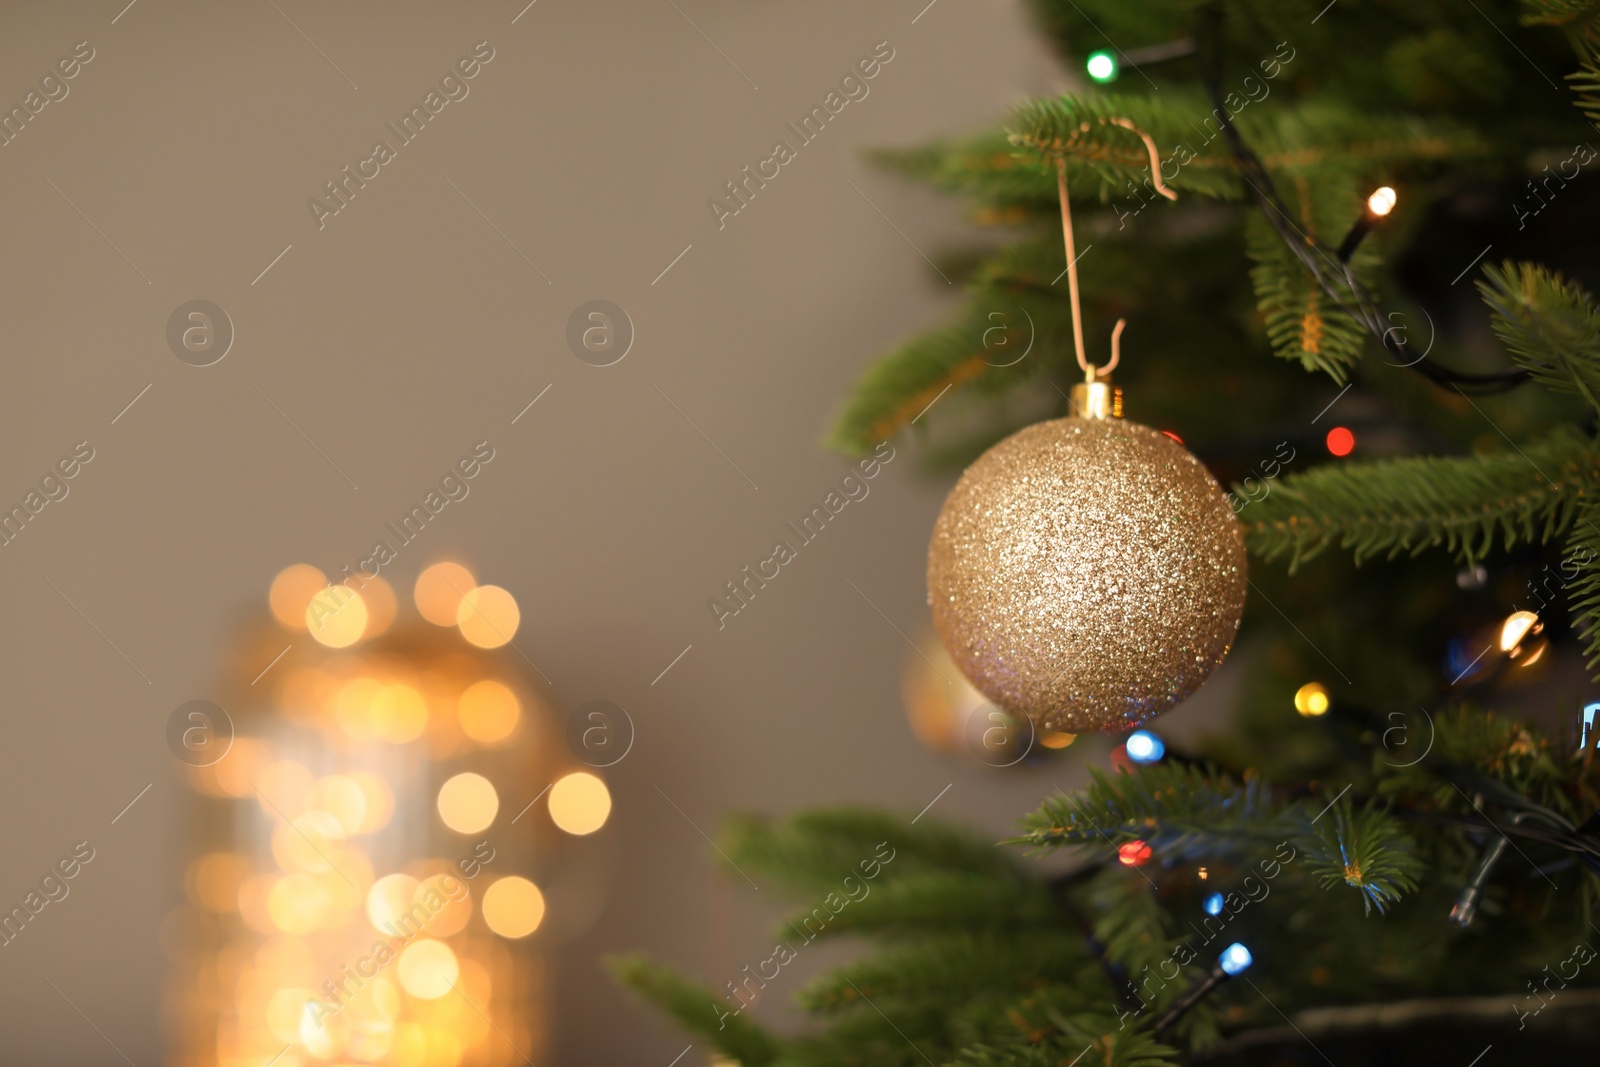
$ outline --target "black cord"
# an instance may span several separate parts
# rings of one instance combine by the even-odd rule
[[[1528,371],[1520,369],[1488,374],[1476,374],[1452,370],[1428,361],[1425,356],[1410,359],[1404,338],[1388,325],[1370,293],[1351,275],[1349,265],[1338,260],[1295,225],[1283,207],[1270,174],[1236,129],[1223,101],[1221,86],[1223,13],[1220,4],[1212,3],[1201,10],[1196,35],[1202,81],[1244,182],[1248,185],[1268,222],[1332,301],[1369,331],[1385,349],[1401,360],[1399,365],[1416,371],[1437,385],[1482,394],[1507,391],[1531,379]]]

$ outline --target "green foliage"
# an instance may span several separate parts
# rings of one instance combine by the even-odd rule
[[[1583,495],[1594,492],[1600,471],[1592,444],[1565,427],[1514,451],[1462,458],[1411,458],[1327,466],[1283,478],[1269,497],[1244,515],[1249,549],[1267,559],[1288,558],[1291,570],[1332,545],[1352,550],[1357,560],[1377,555],[1400,556],[1442,547],[1468,563],[1482,558],[1495,548],[1551,541],[1569,530]]]
[[[1567,557],[1563,565],[1574,572],[1568,590],[1573,624],[1584,640],[1588,666],[1592,668],[1600,663],[1600,501],[1590,499],[1584,503],[1575,523]]]
[[[774,1062],[778,1051],[777,1040],[748,1017],[718,1011],[722,1000],[708,989],[641,955],[616,957],[608,961],[613,973],[620,982],[670,1016],[682,1027],[746,1067],[761,1067]]]
[[[795,996],[808,1021],[794,1037],[770,1034],[734,1002],[641,958],[617,964],[622,979],[714,1047],[745,1065],[1173,1065],[1201,1061],[1219,1038],[1268,1039],[1310,1008],[1462,995],[1520,997],[1529,979],[1591,934],[1600,876],[1550,835],[1520,834],[1490,874],[1475,925],[1462,931],[1447,916],[1499,827],[1576,828],[1600,808],[1591,755],[1522,718],[1461,699],[1474,681],[1440,676],[1440,650],[1502,617],[1536,587],[1566,602],[1593,666],[1600,663],[1600,317],[1569,246],[1560,273],[1540,264],[1534,229],[1515,240],[1520,262],[1479,267],[1471,258],[1489,238],[1450,232],[1485,225],[1473,204],[1524,183],[1532,162],[1589,135],[1582,116],[1600,123],[1600,1],[1476,0],[1469,9],[1447,4],[1221,0],[1220,86],[1234,123],[1268,171],[1290,228],[1331,256],[1379,183],[1400,189],[1400,208],[1357,249],[1349,274],[1390,313],[1409,289],[1440,314],[1433,337],[1412,337],[1432,368],[1525,369],[1532,383],[1505,398],[1478,401],[1400,367],[1346,311],[1348,284],[1326,293],[1264,216],[1219,130],[1195,55],[1125,71],[1115,87],[1023,103],[1002,128],[876,156],[881,165],[959,198],[1002,241],[940,258],[966,298],[947,324],[905,342],[865,371],[843,407],[828,444],[854,454],[907,431],[953,463],[1027,422],[1064,413],[1063,389],[1078,377],[1063,270],[1055,159],[1065,159],[1080,252],[1085,336],[1098,352],[1118,317],[1130,320],[1121,370],[1131,418],[1177,432],[1227,481],[1253,471],[1271,487],[1240,514],[1253,555],[1286,567],[1258,567],[1240,642],[1253,646],[1234,733],[1131,773],[1092,771],[1083,789],[1044,798],[1006,848],[926,818],[842,808],[775,819],[736,818],[719,843],[724,859],[796,908],[775,932],[782,945],[825,939],[858,955],[803,985],[785,968],[764,995]],[[1191,0],[1033,0],[1045,30],[1071,70],[1093,49],[1165,46],[1198,33],[1203,5]],[[1157,1038],[1153,1025],[1237,938],[1257,956],[1248,982],[1225,983]],[[1315,445],[1335,419],[1358,429],[1361,458],[1329,462]],[[1334,707],[1319,719],[1294,714],[1291,694],[1311,678],[1328,682]],[[1153,137],[1175,203],[1155,194],[1148,147],[1133,126]],[[1482,591],[1463,589],[1451,561],[1492,563]],[[1289,437],[1299,451],[1280,476],[1259,467]],[[1447,308],[1474,270],[1482,306]],[[1116,847],[1137,840],[1151,848],[1147,863],[1121,865]],[[1546,637],[1568,639],[1542,599]],[[1578,108],[1545,82],[1568,77]]]
[[[1533,264],[1507,263],[1500,267],[1489,266],[1478,286],[1493,314],[1493,330],[1520,365],[1551,390],[1579,395],[1593,408],[1600,410],[1600,316],[1591,297],[1559,275]]]
[[[1348,797],[1336,801],[1316,819],[1314,843],[1307,850],[1306,862],[1326,889],[1342,884],[1356,888],[1362,894],[1366,910],[1382,912],[1406,892],[1416,889],[1423,869],[1413,841],[1394,817],[1374,807],[1354,808]]]

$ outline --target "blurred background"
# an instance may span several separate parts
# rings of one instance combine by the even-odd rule
[[[95,853],[69,887],[0,952],[0,1062],[167,1063],[174,1045],[173,976],[200,806],[185,769],[168,748],[173,710],[191,699],[229,703],[268,625],[267,591],[283,567],[307,562],[333,577],[360,564],[459,460],[487,441],[494,458],[383,570],[404,610],[424,566],[452,559],[511,593],[521,611],[498,662],[560,724],[579,704],[602,699],[628,712],[636,740],[624,759],[603,771],[614,805],[607,825],[570,848],[583,890],[522,945],[545,964],[547,1026],[538,1063],[668,1063],[683,1049],[664,1023],[628,999],[603,970],[606,953],[644,948],[719,985],[768,953],[780,906],[720,866],[709,840],[725,813],[780,813],[816,803],[865,801],[979,825],[998,836],[1056,785],[1069,788],[1110,743],[1083,739],[1070,758],[1002,770],[929,746],[912,731],[902,677],[923,662],[927,534],[948,481],[922,475],[909,448],[821,536],[721,628],[709,607],[850,469],[818,444],[849,382],[873,356],[954,306],[928,257],[967,232],[951,204],[874,170],[864,152],[980,126],[1022,95],[1059,89],[1059,70],[1013,0],[735,5],[716,1],[326,5],[281,1],[5,4],[0,104],[27,110],[0,153],[6,204],[0,323],[10,358],[0,397],[0,501],[32,515],[0,552],[0,648],[5,649],[5,742],[0,746],[0,903],[21,904],[57,859],[86,840]],[[863,57],[893,55],[854,102],[721,226],[707,203],[798,124]],[[464,56],[493,57],[334,215],[312,209]],[[568,343],[582,305],[601,299],[632,346],[606,366]],[[1200,729],[1227,702],[1230,668],[1173,716],[1166,732]],[[205,300],[222,357],[181,351],[185,304]],[[93,457],[43,505],[26,502],[60,458],[85,442]],[[326,653],[303,638],[250,662],[286,676]],[[831,959],[820,945],[759,1011],[781,1019],[782,1000]],[[498,780],[506,813],[544,783]]]

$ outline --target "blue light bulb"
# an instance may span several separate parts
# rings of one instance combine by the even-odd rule
[[[1224,901],[1223,895],[1219,892],[1214,892],[1205,898],[1203,905],[1204,910],[1208,915],[1215,916],[1219,915],[1223,909]]]
[[[1144,764],[1157,762],[1164,756],[1165,746],[1158,736],[1147,730],[1139,730],[1129,735],[1125,743],[1125,749],[1128,756],[1133,762]]]
[[[1253,962],[1252,953],[1241,943],[1235,942],[1226,948],[1219,957],[1219,963],[1224,972],[1230,976],[1236,976],[1249,968]]]

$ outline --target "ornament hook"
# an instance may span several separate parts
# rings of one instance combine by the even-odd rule
[[[1108,376],[1120,361],[1120,336],[1127,323],[1120,318],[1111,334],[1111,360],[1102,368],[1097,368],[1087,360],[1084,345],[1079,287],[1076,265],[1079,257],[1076,252],[1066,174],[1065,151],[1055,156],[1061,211],[1076,359],[1089,384]],[[1161,177],[1159,152],[1153,138],[1130,120],[1117,116],[1100,119],[1102,124],[1111,124],[1129,130],[1140,137],[1149,154],[1152,185],[1158,193],[1169,200],[1177,200],[1177,193],[1164,184]],[[1086,121],[1080,128],[1085,133],[1090,127]]]

